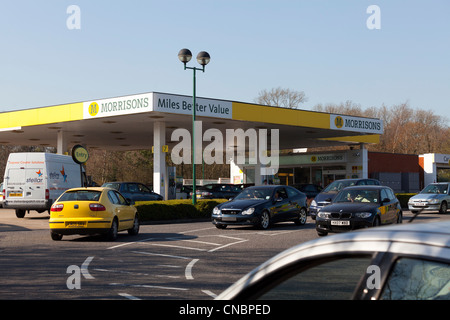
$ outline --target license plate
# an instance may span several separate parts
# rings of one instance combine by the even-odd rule
[[[12,197],[21,197],[24,195],[21,193],[17,192],[15,193],[9,193],[9,196]]]
[[[237,221],[236,218],[237,217],[222,217],[222,221],[226,221],[230,222]]]
[[[70,221],[72,222],[65,222],[65,226],[68,228],[79,228],[86,227],[86,222],[84,221],[74,221],[76,222]]]
[[[428,203],[417,202],[412,204],[415,206],[420,206],[418,207],[422,206],[426,206],[427,204]]]
[[[350,225],[350,221],[344,221],[336,220],[332,220],[331,223],[331,225],[345,226],[349,226]]]

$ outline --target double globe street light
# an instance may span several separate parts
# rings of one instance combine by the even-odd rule
[[[205,72],[205,67],[210,61],[210,56],[207,52],[203,51],[199,52],[196,58],[198,63],[203,67],[201,68],[191,67],[187,67],[187,63],[192,59],[192,52],[188,49],[183,49],[179,51],[178,56],[179,60],[184,64],[184,70],[189,69],[193,70],[193,94],[192,117],[192,151],[191,149],[193,172],[193,180],[192,199],[192,203],[196,205],[196,181],[195,158],[195,135],[196,101],[196,70]]]

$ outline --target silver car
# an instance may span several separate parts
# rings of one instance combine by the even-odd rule
[[[450,221],[434,223],[396,225],[340,234],[309,241],[293,247],[268,260],[232,285],[215,299],[222,300],[251,300],[255,299],[270,300],[324,299],[401,300],[420,300],[425,299],[450,300]]]
[[[418,194],[410,198],[408,202],[408,208],[412,213],[416,213],[420,211],[439,211],[439,213],[446,213],[450,202],[450,194],[449,196],[450,183],[431,183]]]

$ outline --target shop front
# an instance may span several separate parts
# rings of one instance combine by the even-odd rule
[[[278,171],[272,175],[258,176],[254,174],[257,167],[248,164],[240,166],[232,162],[230,168],[232,181],[241,183],[270,184],[276,184],[289,185],[306,183],[319,185],[323,187],[336,180],[350,178],[368,178],[367,163],[367,149],[362,148],[353,150],[328,152],[322,153],[295,153],[287,155],[280,155]]]

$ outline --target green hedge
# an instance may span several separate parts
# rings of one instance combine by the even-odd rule
[[[213,208],[219,204],[228,201],[224,199],[198,200],[195,206],[192,204],[192,200],[188,199],[189,200],[178,200],[156,201],[148,201],[136,202],[135,205],[138,211],[139,215],[141,221],[160,221],[169,220],[192,219],[197,219],[210,218]]]
[[[400,203],[402,208],[408,208],[408,202],[411,197],[417,194],[418,193],[397,193],[395,194]]]

